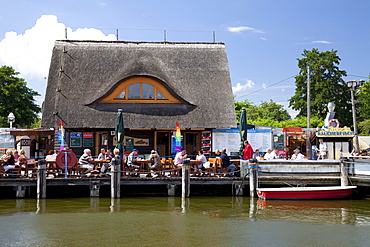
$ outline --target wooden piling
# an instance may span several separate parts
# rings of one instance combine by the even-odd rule
[[[249,169],[250,189],[250,197],[252,198],[257,197],[258,176],[258,169],[257,160],[254,159],[249,161]]]
[[[37,199],[45,199],[46,197],[46,161],[44,160],[40,160],[38,161],[37,180]]]
[[[120,198],[120,175],[121,171],[120,169],[120,165],[112,164],[111,169],[112,174],[111,177],[111,198]]]
[[[188,158],[186,159],[184,159],[182,165],[182,198],[189,198],[190,194],[190,159]]]
[[[348,186],[349,184],[349,162],[345,162],[344,159],[341,159],[340,165],[341,179],[341,186]]]

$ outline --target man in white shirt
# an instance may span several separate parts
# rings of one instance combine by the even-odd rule
[[[319,139],[319,155],[318,159],[325,159],[327,154],[327,146],[324,142],[323,144],[323,139]]]
[[[299,149],[295,149],[294,152],[294,153],[291,158],[291,160],[302,160],[304,159],[304,155],[300,153],[300,150]]]
[[[273,151],[269,148],[267,148],[266,153],[264,156],[264,159],[267,160],[273,160],[274,158],[274,153],[271,152]]]

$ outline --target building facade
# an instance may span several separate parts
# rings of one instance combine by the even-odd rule
[[[173,155],[173,139],[176,122],[180,124],[183,141],[183,147],[190,154],[195,154],[197,150],[209,147],[209,134],[212,129],[227,129],[236,127],[236,117],[225,44],[221,43],[196,43],[97,41],[78,41],[64,40],[55,42],[50,67],[45,98],[42,109],[42,126],[58,130],[55,139],[56,148],[63,146],[71,149],[77,154],[81,154],[84,148],[90,148],[96,156],[101,148],[111,149],[115,147],[114,129],[118,109],[122,109],[125,129],[124,145],[127,152],[135,148],[142,154],[149,154],[152,149],[158,150],[161,156]]]

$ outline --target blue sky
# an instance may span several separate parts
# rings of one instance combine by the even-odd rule
[[[370,1],[366,0],[252,0],[207,1],[197,0],[178,1],[172,0],[98,0],[55,0],[51,1],[31,0],[1,0],[0,5],[0,65],[9,65],[14,67],[28,83],[29,87],[40,92],[42,96],[37,98],[37,102],[41,104],[45,91],[49,63],[54,40],[64,39],[66,27],[69,39],[87,39],[114,40],[118,28],[119,40],[132,41],[164,41],[164,30],[166,30],[166,41],[183,42],[213,42],[213,31],[217,42],[224,42],[226,46],[232,83],[237,100],[248,99],[256,104],[271,100],[286,106],[289,98],[294,94],[295,86],[293,77],[298,74],[297,60],[305,49],[317,48],[321,51],[338,50],[338,54],[341,59],[340,69],[347,71],[348,75],[344,80],[367,80],[370,72],[370,23],[369,19]]]

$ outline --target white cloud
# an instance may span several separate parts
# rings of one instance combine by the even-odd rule
[[[262,86],[263,89],[266,89],[267,88],[267,84],[263,83]]]
[[[260,37],[260,39],[266,41],[267,39],[268,38]]]
[[[240,92],[244,91],[249,88],[251,88],[256,84],[251,80],[247,80],[245,84],[243,85],[239,83],[234,87],[232,87],[232,90],[234,94],[238,92]]]
[[[236,33],[240,33],[244,31],[250,31],[256,33],[264,33],[263,31],[255,29],[255,28],[244,26],[241,26],[237,27],[227,27],[227,30],[230,32]]]
[[[327,44],[331,44],[331,42],[327,41],[312,41],[312,43],[316,43]]]
[[[12,66],[16,71],[20,72],[22,77],[30,84],[29,87],[42,93],[44,93],[46,79],[43,78],[48,76],[48,72],[53,48],[55,40],[60,40],[65,39],[65,30],[66,26],[62,23],[58,23],[56,15],[43,15],[38,19],[33,27],[20,34],[10,31],[5,34],[5,38],[0,41],[0,66],[3,65]],[[116,40],[116,36],[112,34],[106,35],[99,30],[91,28],[80,28],[74,31],[70,28],[67,28],[67,39],[100,40]]]

